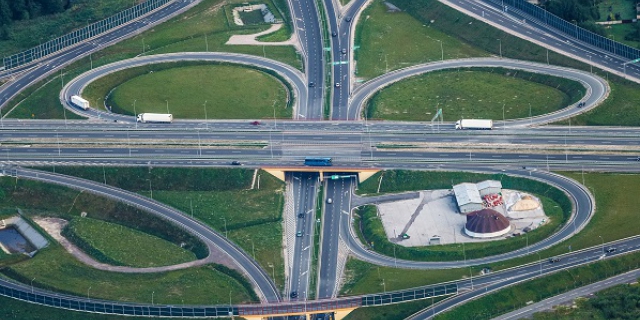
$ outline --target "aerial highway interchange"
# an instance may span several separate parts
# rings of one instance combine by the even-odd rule
[[[305,73],[285,64],[256,56],[222,53],[181,53],[143,56],[92,69],[64,86],[58,97],[68,110],[92,119],[90,124],[82,120],[26,120],[2,119],[0,137],[16,146],[3,146],[0,151],[4,174],[85,190],[124,202],[169,219],[185,227],[205,241],[211,250],[219,250],[229,255],[254,285],[263,304],[209,308],[205,306],[153,306],[132,303],[106,308],[109,303],[81,298],[66,296],[73,304],[49,298],[51,293],[4,281],[3,294],[35,302],[78,310],[122,314],[202,316],[300,314],[388,303],[458,293],[415,318],[427,318],[472,298],[523,280],[625,253],[638,250],[640,242],[636,237],[615,243],[622,250],[607,254],[599,247],[570,253],[559,264],[547,265],[544,260],[484,276],[422,288],[423,293],[383,293],[369,297],[337,298],[340,274],[345,262],[338,254],[341,245],[359,259],[383,266],[429,269],[461,267],[461,262],[418,262],[395,259],[367,250],[354,234],[350,223],[355,176],[337,180],[319,181],[319,174],[297,171],[306,155],[334,157],[335,164],[329,172],[352,172],[362,169],[401,169],[456,170],[506,174],[538,179],[563,190],[571,197],[574,210],[568,222],[552,236],[525,248],[500,255],[465,261],[469,265],[479,265],[535,253],[570,237],[584,228],[594,214],[593,197],[585,187],[575,181],[549,172],[557,169],[637,172],[640,168],[637,153],[602,154],[598,152],[614,146],[620,149],[640,145],[637,128],[602,128],[542,126],[596,108],[609,94],[607,81],[587,72],[499,57],[476,59],[447,60],[393,71],[353,88],[353,39],[357,20],[367,1],[354,0],[341,12],[331,0],[321,3],[306,0],[290,2],[296,33],[302,45]],[[294,195],[295,227],[284,236],[294,240],[293,252],[288,253],[291,265],[284,294],[279,292],[269,274],[237,246],[199,222],[159,202],[115,188],[81,179],[19,167],[44,164],[174,166],[225,166],[238,158],[248,167],[281,167],[291,171],[284,179]],[[170,125],[137,123],[133,117],[96,110],[80,110],[69,103],[70,95],[79,95],[88,83],[115,71],[140,65],[183,60],[222,61],[255,66],[275,71],[293,87],[295,96],[294,119],[308,121],[279,120],[263,121],[258,127],[243,120],[223,121],[177,120]],[[360,118],[366,100],[383,87],[406,78],[431,71],[466,66],[498,66],[544,73],[578,81],[586,87],[585,108],[572,105],[548,115],[495,122],[495,129],[481,134],[454,131],[453,124],[373,122]],[[622,66],[624,59],[572,40],[552,29],[530,21],[516,12],[506,13],[494,4],[474,1],[451,1],[454,6],[535,42],[638,81],[640,73],[635,65]],[[0,75],[14,79],[0,87],[0,107],[31,84],[77,59],[186,10],[200,1],[175,1],[140,20],[18,70],[5,70]],[[216,140],[253,141],[265,143],[261,149],[201,147],[201,142]],[[373,147],[380,144],[399,143],[440,145],[438,151],[387,151]],[[320,237],[317,288],[310,288],[313,237]],[[322,182],[325,196],[333,201],[324,205],[320,231],[316,233],[317,189]],[[495,144],[497,151],[474,150],[464,151],[442,148],[442,144],[472,145],[478,143]],[[541,145],[539,150],[500,152],[500,145]],[[330,121],[322,121],[324,94],[331,94]],[[167,139],[181,141],[170,148],[156,148],[149,140],[162,141]],[[331,82],[325,87],[325,58],[332,60]],[[323,5],[329,30],[324,31],[317,5]],[[331,42],[331,55],[325,57],[323,36]],[[306,300],[312,290],[318,300]]]

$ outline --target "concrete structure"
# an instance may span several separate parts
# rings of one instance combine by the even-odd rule
[[[503,215],[496,211],[491,209],[484,209],[467,214],[467,222],[464,230],[466,235],[476,238],[492,238],[504,235],[510,232],[511,228],[511,223]]]
[[[476,184],[468,183],[460,183],[462,184],[454,185],[453,189],[460,213],[466,213],[483,209],[483,203],[477,188]]]
[[[494,180],[486,180],[480,182],[476,184],[477,189],[481,197],[482,197],[489,194],[496,194],[501,193],[502,189],[502,186],[500,181]]]
[[[28,254],[32,256],[37,252],[36,251],[48,246],[48,241],[37,231],[28,223],[23,219],[19,216],[14,216],[6,219],[0,220],[0,229],[3,229],[7,227],[12,226],[16,228],[20,234],[26,238],[37,250]]]

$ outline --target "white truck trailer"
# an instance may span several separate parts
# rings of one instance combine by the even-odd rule
[[[79,96],[75,95],[71,96],[71,102],[78,107],[84,110],[90,109],[89,108],[90,106],[89,101],[86,100]]]
[[[488,130],[491,130],[493,127],[493,121],[490,119],[461,119],[456,122],[455,127],[456,130],[465,129]]]
[[[147,123],[171,123],[173,119],[173,118],[172,114],[167,114],[147,113],[142,113],[137,115],[137,120],[138,122]]]

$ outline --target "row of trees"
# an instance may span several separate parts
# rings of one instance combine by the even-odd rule
[[[62,12],[70,7],[72,3],[72,0],[0,0],[0,27],[10,25],[12,22],[22,20],[27,20],[35,18],[39,16],[53,14]]]

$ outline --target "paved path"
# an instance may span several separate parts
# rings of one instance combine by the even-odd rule
[[[352,207],[362,206],[368,204],[377,204],[387,202],[392,202],[413,199],[420,198],[420,192],[405,192],[407,193],[393,194],[387,194],[375,196],[368,196],[366,197],[358,196],[354,194],[352,200]]]
[[[300,52],[300,44],[296,34],[292,34],[291,38],[285,41],[277,42],[268,42],[260,41],[256,39],[257,37],[275,32],[282,28],[283,24],[272,24],[270,28],[264,31],[258,33],[245,35],[232,35],[229,39],[225,44],[228,45],[246,45],[269,46],[284,46],[291,45],[295,47]]]

